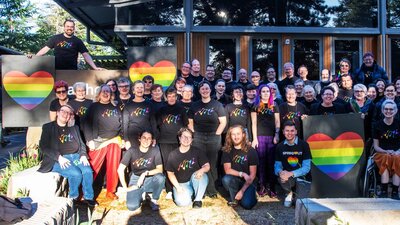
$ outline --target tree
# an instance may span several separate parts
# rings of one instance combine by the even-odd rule
[[[378,27],[378,21],[377,17],[378,15],[378,11],[377,0],[340,0],[340,5],[336,7],[332,7],[332,13],[336,14],[337,18],[334,21],[336,27]]]

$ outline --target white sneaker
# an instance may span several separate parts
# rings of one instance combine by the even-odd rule
[[[173,198],[172,193],[173,192],[168,192],[165,198],[168,199],[172,199]]]
[[[292,197],[293,193],[291,191],[286,197],[284,201],[284,206],[287,207],[291,207],[292,205]]]
[[[150,201],[150,206],[153,212],[154,211],[159,211],[159,206],[156,200],[152,199]]]

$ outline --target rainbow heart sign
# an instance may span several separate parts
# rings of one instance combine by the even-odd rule
[[[162,85],[163,87],[167,87],[172,83],[175,78],[176,74],[176,66],[172,62],[165,60],[163,60],[158,62],[152,66],[149,63],[141,61],[138,61],[132,64],[129,69],[129,75],[132,82],[136,81],[137,80],[142,80],[143,77],[147,75],[151,75],[154,79],[156,83]]]
[[[53,76],[49,73],[45,71],[38,71],[34,73],[30,76],[28,76],[22,72],[18,71],[10,71],[4,75],[3,80],[4,89],[12,99],[24,108],[28,110],[32,110],[33,109],[45,100],[52,90],[54,84],[54,80]]]
[[[325,134],[321,133],[317,133],[310,136],[307,140],[308,144],[309,143],[312,156],[312,161],[315,166],[324,173],[334,180],[338,180],[344,176],[353,168],[360,158],[363,153],[364,146],[364,142],[362,138],[359,134],[352,132],[343,132],[334,140],[329,136]]]

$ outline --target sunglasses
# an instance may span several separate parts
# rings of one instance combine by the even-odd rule
[[[64,90],[62,91],[57,91],[54,93],[59,94],[64,94],[68,91]]]

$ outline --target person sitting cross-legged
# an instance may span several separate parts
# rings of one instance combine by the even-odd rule
[[[295,125],[292,121],[286,121],[283,126],[283,132],[285,140],[277,145],[276,151],[275,164],[274,166],[275,170],[275,174],[279,177],[278,180],[279,183],[284,190],[286,194],[284,205],[286,207],[291,207],[293,202],[293,194],[296,190],[296,178],[305,176],[310,172],[311,162],[311,157],[310,148],[308,143],[302,140],[297,137],[297,131]]]
[[[257,204],[256,189],[256,174],[258,162],[258,155],[255,149],[251,147],[247,139],[245,129],[240,125],[234,125],[228,129],[225,145],[223,149],[222,161],[226,175],[223,177],[222,182],[225,189],[229,191],[230,198],[228,205],[233,207],[239,204],[246,209],[251,209]]]

